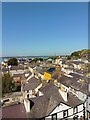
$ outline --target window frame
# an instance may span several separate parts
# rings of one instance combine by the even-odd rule
[[[78,120],[78,115],[77,115],[73,117],[73,120]]]
[[[29,94],[27,94],[27,98],[29,99]]]
[[[64,110],[63,112],[63,118],[67,118],[68,116],[68,110]],[[65,111],[66,113],[66,115],[64,115]]]
[[[52,120],[57,120],[57,113],[56,113],[52,115]],[[55,115],[55,119],[54,117]]]
[[[73,108],[73,114],[79,113],[78,112],[78,107],[76,106],[74,107]],[[76,109],[76,110],[75,111],[75,109]]]

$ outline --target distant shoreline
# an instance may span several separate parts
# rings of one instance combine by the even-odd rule
[[[1,64],[4,60],[5,59],[9,59],[14,57],[17,58],[44,58],[53,57],[51,56],[12,56],[8,57],[0,57],[0,62]]]
[[[13,58],[11,57],[20,58],[43,58],[54,57],[54,55],[52,56],[12,56],[4,57],[0,57],[1,58]],[[58,56],[67,56],[65,55],[55,55]]]

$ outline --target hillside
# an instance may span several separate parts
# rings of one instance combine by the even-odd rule
[[[76,51],[72,53],[71,53],[70,57],[75,57],[73,56],[78,57],[85,57],[90,55],[90,49],[86,50],[88,49],[85,49],[80,51]]]

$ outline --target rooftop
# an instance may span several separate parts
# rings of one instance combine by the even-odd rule
[[[24,90],[33,90],[39,86],[40,84],[40,82],[37,78],[33,77],[30,79],[29,79],[28,83],[26,83],[23,89]]]
[[[26,111],[24,105],[22,104],[16,104],[6,107],[2,108],[2,118],[26,118],[27,114],[26,116]]]
[[[79,76],[79,78],[75,77],[69,77],[64,75],[60,78],[58,78],[58,82],[59,82],[64,85],[68,87],[74,88],[75,90],[80,91],[86,94],[87,94],[88,90],[87,89],[88,83],[83,79],[85,78],[81,79]],[[71,75],[71,74],[70,73],[70,75]],[[83,81],[82,82],[82,80],[83,80]]]

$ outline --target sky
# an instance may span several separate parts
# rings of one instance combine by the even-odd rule
[[[2,4],[2,56],[38,56],[59,55],[66,55],[70,54],[75,51],[85,49],[89,48],[88,47],[88,3],[82,2],[61,2],[57,3],[53,2],[45,2],[47,3],[41,2],[43,3],[37,2],[14,2],[10,3],[8,2]]]

